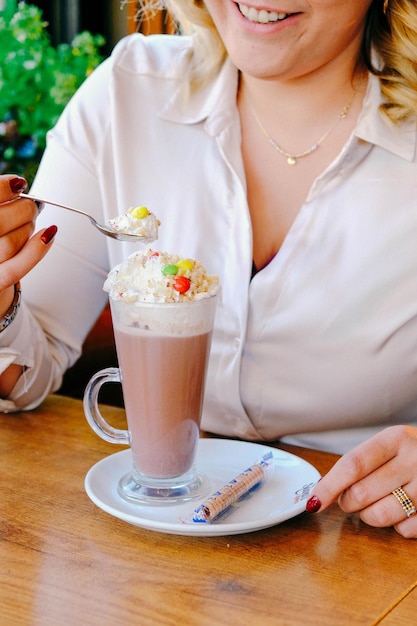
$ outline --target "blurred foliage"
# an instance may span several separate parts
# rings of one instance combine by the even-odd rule
[[[30,184],[32,180],[45,147],[46,133],[56,122],[65,105],[85,79],[103,59],[100,50],[106,41],[101,35],[93,35],[86,31],[77,35],[70,44],[60,44],[54,48],[51,42],[46,23],[43,19],[42,12],[38,7],[15,0],[0,0],[0,173],[10,172],[25,176]]]

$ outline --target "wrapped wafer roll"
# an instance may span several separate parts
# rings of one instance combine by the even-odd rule
[[[266,471],[270,465],[272,458],[272,452],[269,452],[259,461],[239,474],[220,489],[214,493],[194,510],[192,521],[197,522],[210,523],[216,519],[235,503],[244,498],[249,492],[262,483],[265,478]]]

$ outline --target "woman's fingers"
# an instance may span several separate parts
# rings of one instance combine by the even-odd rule
[[[31,237],[27,242],[14,256],[3,262],[0,266],[0,292],[14,284],[30,271],[48,252],[54,240],[57,230],[57,226],[52,226],[43,229]]]
[[[347,513],[358,512],[362,520],[370,525],[380,527],[393,526],[405,536],[417,536],[417,515],[412,514],[409,519],[406,512],[392,492],[401,486],[408,494],[413,507],[417,501],[417,477],[415,470],[417,463],[417,428],[409,426],[395,426],[386,429],[363,444],[343,456],[316,486],[307,504],[307,511],[314,512],[327,508],[332,502],[338,500],[340,507]]]
[[[417,480],[404,485],[401,489],[406,495],[402,504],[392,492],[370,506],[360,511],[359,515],[363,522],[371,526],[378,527],[386,527],[393,526],[398,533],[407,538],[417,538],[417,515],[416,511],[417,505]],[[404,501],[410,504],[404,506]]]
[[[0,204],[0,237],[15,230],[21,226],[31,222],[34,223],[39,213],[38,206],[31,200],[19,197]]]
[[[396,456],[396,447],[386,431],[383,431],[341,457],[317,485],[314,490],[314,494],[321,504],[321,508],[325,508],[338,499],[346,490],[355,486],[355,492],[350,492],[350,502],[345,503],[348,509],[357,510],[357,503],[362,504],[361,508],[371,503],[373,496],[367,492],[366,485],[360,481]]]
[[[18,196],[22,192],[26,189],[27,185],[26,180],[22,177],[15,175],[0,175],[0,203],[6,202]]]
[[[360,516],[363,521],[372,526],[381,527],[389,526],[397,524],[414,515],[413,511],[415,508],[413,503],[417,501],[417,480],[411,483],[407,483],[402,487],[398,487],[394,489],[385,496],[364,509],[360,510]],[[396,489],[400,489],[406,494],[404,500],[410,503],[410,507],[406,508],[405,504],[401,503],[393,493]]]
[[[5,234],[0,236],[0,265],[13,258],[26,244],[32,235],[35,229],[35,222],[30,221]]]
[[[38,213],[38,207],[33,201],[26,199],[20,198],[16,192],[20,192],[26,185],[25,179],[18,177],[14,177],[0,176],[0,264],[12,258],[22,249],[33,234]]]
[[[393,525],[393,526],[397,533],[398,533],[404,537],[410,539],[417,539],[417,516],[416,514],[411,517],[408,517]]]
[[[0,294],[19,280],[26,274],[45,256],[52,242],[57,230],[55,225],[34,234],[38,212],[38,207],[35,202],[24,198],[20,198],[19,194],[26,188],[27,184],[24,178],[14,175],[0,175]]]

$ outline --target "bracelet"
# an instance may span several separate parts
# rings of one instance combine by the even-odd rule
[[[14,319],[20,306],[21,298],[21,290],[20,281],[14,285],[14,297],[11,305],[7,311],[2,319],[0,319],[0,333],[6,329],[11,323]]]

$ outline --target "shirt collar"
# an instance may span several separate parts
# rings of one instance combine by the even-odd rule
[[[413,161],[416,155],[417,129],[416,119],[410,118],[401,123],[395,124],[382,115],[379,109],[382,99],[379,80],[376,76],[370,74],[365,98],[355,131],[355,136],[360,139],[378,146],[396,155],[409,161]]]
[[[238,82],[238,71],[228,58],[222,66],[215,79],[200,89],[192,91],[189,86],[188,81],[181,81],[159,114],[161,119],[183,124],[195,124],[205,121],[205,128],[210,135],[214,136],[223,130],[234,118],[236,114],[236,98]]]

